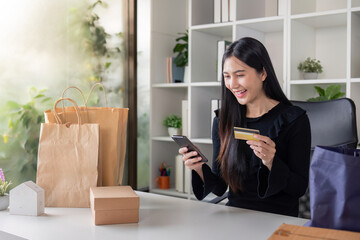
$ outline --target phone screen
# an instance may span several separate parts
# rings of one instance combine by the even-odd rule
[[[195,151],[198,152],[198,155],[201,156],[202,160],[200,161],[204,162],[208,162],[207,158],[203,155],[200,151],[186,136],[180,135],[173,135],[172,138],[181,148],[183,147],[187,147],[189,152],[191,151]]]

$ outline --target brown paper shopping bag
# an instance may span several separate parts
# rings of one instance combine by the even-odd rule
[[[96,86],[100,86],[103,88],[106,102],[106,92],[104,86],[99,83],[95,83],[92,87],[85,103],[85,106],[79,107],[81,119],[86,123],[98,123],[100,126],[100,136],[99,161],[101,171],[100,171],[99,176],[101,176],[101,181],[98,182],[98,186],[112,186],[121,185],[123,175],[126,151],[127,131],[128,108],[100,107],[86,107],[90,95]],[[60,119],[67,122],[76,122],[76,113],[74,107],[60,107],[55,109]],[[56,122],[51,110],[47,110],[45,113],[45,122],[53,123]],[[65,89],[63,93],[70,88],[74,88],[80,91],[83,97],[81,90],[76,87],[70,87]]]
[[[90,187],[96,187],[98,176],[98,160],[99,138],[99,124],[87,124],[82,123],[76,103],[72,99],[65,98],[57,101],[54,106],[54,109],[59,102],[66,100],[73,102],[78,123],[63,123],[54,110],[54,115],[56,123],[45,123],[41,124],[38,155],[37,170],[37,184],[45,190],[45,206],[52,207],[90,207],[90,202],[89,195]]]

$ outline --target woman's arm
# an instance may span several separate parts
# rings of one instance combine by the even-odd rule
[[[286,138],[282,138],[282,142],[278,142],[277,145],[285,144],[287,150],[282,149],[286,152],[286,159],[283,159],[276,153],[272,163],[271,171],[265,166],[262,163],[258,173],[259,186],[258,184],[258,193],[261,198],[265,198],[276,194],[282,191],[294,197],[299,198],[304,194],[307,188],[308,184],[311,139],[310,124],[307,115],[305,114],[296,119],[286,130],[287,132]]]
[[[223,195],[227,189],[227,185],[221,177],[220,172],[220,166],[216,160],[219,153],[220,147],[220,139],[218,133],[218,119],[219,118],[215,117],[213,123],[212,137],[213,143],[213,151],[212,170],[207,164],[202,164],[200,171],[196,170],[192,171],[192,184],[194,193],[197,199],[201,200],[207,196],[211,192],[219,196]]]

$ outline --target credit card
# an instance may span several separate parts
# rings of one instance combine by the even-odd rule
[[[255,129],[244,128],[234,127],[234,136],[236,139],[245,140],[251,140],[260,141],[253,136],[256,134],[260,134],[259,130]]]

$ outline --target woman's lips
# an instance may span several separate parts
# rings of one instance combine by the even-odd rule
[[[241,98],[246,94],[247,90],[242,90],[244,91],[240,91],[234,92],[236,97],[239,98]]]

